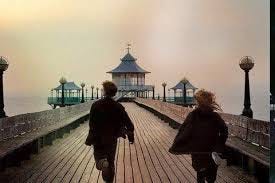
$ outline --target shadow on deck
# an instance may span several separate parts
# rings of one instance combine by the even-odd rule
[[[136,140],[134,144],[130,145],[127,140],[119,139],[116,157],[116,175],[115,182],[119,183],[124,182],[129,183],[134,182],[138,183],[143,182],[170,182],[174,183],[179,182],[196,182],[196,174],[191,165],[191,159],[189,155],[180,155],[176,156],[168,153],[168,149],[171,145],[177,130],[171,128],[165,123],[151,113],[133,103],[123,103],[136,128]],[[93,149],[83,144],[88,132],[88,123],[86,122],[61,139],[55,140],[52,145],[42,149],[40,153],[36,155],[32,155],[31,159],[23,162],[20,167],[16,167],[8,168],[0,174],[0,182],[92,182],[103,182],[99,171],[95,168],[95,164],[93,156]],[[223,165],[219,168],[217,182],[221,183],[238,182],[256,182],[254,178],[249,176],[242,172],[239,168]]]

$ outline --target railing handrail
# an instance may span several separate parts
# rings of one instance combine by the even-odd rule
[[[250,143],[256,144],[269,149],[270,147],[270,122],[249,118],[244,116],[225,113],[219,112],[219,113],[229,127],[229,135],[237,137]],[[168,113],[176,118],[177,118],[178,122],[182,123],[188,114],[190,112],[194,109],[185,107],[166,102],[164,102],[157,100],[138,98],[136,98],[137,101],[150,106],[165,113]]]
[[[0,119],[0,141],[3,140],[9,139],[22,134],[27,133],[33,130],[38,129],[42,127],[48,126],[61,122],[65,120],[86,112],[90,111],[90,107],[94,101],[90,101],[83,103],[75,105],[54,109],[38,112],[23,114],[18,115],[10,117]]]

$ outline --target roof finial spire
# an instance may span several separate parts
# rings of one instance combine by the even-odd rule
[[[128,53],[130,52],[128,51],[132,48],[130,48],[131,44],[129,42],[127,45],[127,49],[126,47]]]

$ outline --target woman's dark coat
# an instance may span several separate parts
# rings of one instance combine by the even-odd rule
[[[228,129],[224,121],[219,114],[215,112],[211,109],[207,109],[196,108],[194,111],[190,112],[184,122],[181,126],[172,146],[168,151],[174,154],[191,154],[202,153],[221,152],[223,151],[228,134]]]
[[[220,115],[209,108],[201,109],[203,108],[198,108],[188,114],[184,122],[181,126],[172,146],[169,150],[170,153],[177,154],[192,154],[192,166],[196,171],[200,171],[205,168],[211,170],[217,167],[214,162],[211,156],[211,152],[223,152],[225,145],[226,140],[228,136],[228,129],[224,121],[220,116]]]

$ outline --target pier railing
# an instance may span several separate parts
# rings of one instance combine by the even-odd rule
[[[250,173],[257,177],[264,176],[268,176],[269,169],[270,165],[270,122],[252,119],[243,116],[224,113],[219,113],[226,123],[228,127],[229,131],[229,137],[226,143],[226,150],[224,156],[226,157],[228,165],[235,165],[239,166]],[[148,99],[140,98],[136,98],[135,103],[153,113],[160,118],[165,122],[169,123],[172,128],[179,128],[184,121],[187,116],[194,108],[188,107],[184,107],[170,103],[157,100]]]
[[[30,113],[14,116],[0,119],[0,141],[9,139],[14,137],[19,136],[32,131],[52,125],[58,125],[58,123],[61,123],[68,119],[75,117],[75,116],[88,114],[92,101],[90,101],[85,103],[71,106],[67,106],[67,107],[44,111],[40,112]]]
[[[230,135],[241,139],[246,141],[269,149],[270,147],[270,122],[264,121],[248,118],[244,116],[224,113],[219,113],[224,120],[228,126]],[[186,117],[193,109],[191,108],[184,107],[169,103],[156,100],[148,99],[137,98],[136,101],[140,102],[156,109],[175,118],[178,122],[183,123]]]
[[[64,104],[67,105],[71,105],[80,104],[82,99],[80,98],[82,97],[64,97]],[[51,105],[61,105],[62,103],[62,97],[48,97],[48,104]],[[84,97],[84,101],[87,101],[91,100],[91,97]]]

